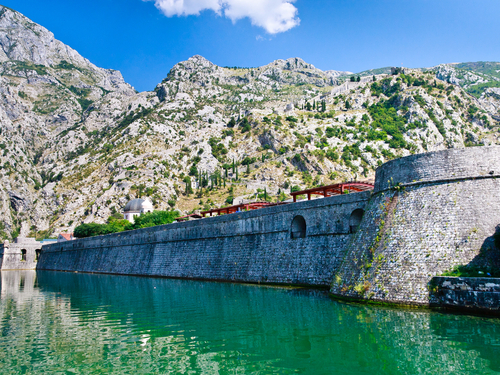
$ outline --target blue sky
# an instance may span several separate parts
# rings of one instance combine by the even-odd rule
[[[448,62],[489,61],[500,61],[500,0],[333,0],[329,1],[309,0],[297,0],[291,4],[285,0],[185,0],[185,7],[171,8],[172,0],[147,1],[137,0],[89,0],[85,1],[51,0],[3,0],[2,4],[17,10],[54,33],[56,38],[69,45],[98,66],[120,70],[127,81],[140,91],[153,89],[167,74],[173,65],[198,53],[218,65],[254,67],[264,65],[276,59],[299,57],[321,69],[349,70],[354,72],[387,66],[426,67]],[[273,9],[278,16],[287,13],[287,26],[277,24],[269,15]],[[217,2],[227,1],[222,9],[216,9]],[[195,13],[199,10],[199,15],[179,16],[175,14]]]

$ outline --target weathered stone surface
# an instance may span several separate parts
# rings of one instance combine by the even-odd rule
[[[349,219],[354,210],[364,208],[371,193],[365,192],[291,204],[188,222],[168,225],[54,244],[45,245],[37,269],[143,275],[200,279],[324,286],[330,285],[333,270],[337,267],[340,251],[349,243]],[[291,239],[291,223],[296,215],[303,215],[307,225],[305,238]]]
[[[0,244],[0,270],[34,270],[37,265],[38,256],[42,248],[42,244],[33,238],[26,238],[18,237],[13,244],[6,241],[4,244]]]
[[[429,284],[432,278],[458,265],[500,262],[500,258],[492,239],[500,220],[500,181],[494,171],[500,171],[500,146],[443,151],[412,156],[387,163],[378,169],[374,194],[364,193],[340,196],[201,220],[46,246],[38,269],[149,275],[204,279],[315,285],[327,285],[332,282],[331,292],[339,296],[409,304],[430,304]],[[307,236],[303,239],[291,239],[291,222],[296,215],[303,215],[307,224]],[[365,210],[358,233],[349,234],[350,216],[359,208]]]
[[[331,291],[336,295],[389,302],[413,304],[429,304],[428,284],[432,278],[456,266],[472,263],[479,264],[488,258],[489,254],[498,252],[492,244],[491,238],[500,222],[500,180],[496,171],[500,171],[500,147],[483,147],[449,150],[411,156],[389,162],[378,169],[374,193],[368,205],[359,230],[353,238],[335,275]]]
[[[463,309],[496,313],[500,312],[500,279],[496,278],[456,277],[434,277],[431,282],[431,298],[430,302],[432,306],[437,306],[455,309]]]

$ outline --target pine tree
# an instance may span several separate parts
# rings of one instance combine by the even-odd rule
[[[234,176],[235,173],[235,162],[233,158],[232,167],[232,172]]]
[[[313,105],[312,109],[315,110],[316,108],[316,103],[314,99],[313,104]]]

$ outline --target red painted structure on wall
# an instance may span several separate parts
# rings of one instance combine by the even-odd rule
[[[252,203],[247,203],[209,210],[199,213],[204,217],[207,215],[213,216],[213,214],[221,215],[222,214],[230,214],[243,211],[247,211],[252,210],[279,205],[282,204],[287,204],[284,202],[275,203],[267,202],[250,202]]]
[[[349,182],[345,183],[342,183],[324,186],[290,193],[293,198],[293,202],[297,202],[297,196],[302,195],[307,195],[308,200],[311,200],[311,195],[320,195],[326,197],[337,195],[345,194],[346,192],[351,193],[360,192],[374,189],[374,185],[369,183],[361,182]]]

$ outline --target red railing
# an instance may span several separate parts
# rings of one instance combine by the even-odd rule
[[[347,192],[360,192],[369,190],[373,190],[374,186],[373,184],[362,182],[348,182],[346,183],[341,183],[330,185],[298,191],[290,193],[293,198],[293,202],[296,202],[297,196],[302,195],[307,195],[308,200],[310,200],[312,195],[320,195],[326,197],[337,195],[345,194]]]

